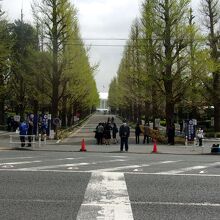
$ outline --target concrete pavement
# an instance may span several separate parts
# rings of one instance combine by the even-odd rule
[[[65,144],[67,143],[58,142],[55,140],[47,140],[46,144],[43,141],[39,147],[38,141],[33,147],[26,147],[22,148],[21,149],[20,144],[9,144],[9,140],[8,139],[3,142],[1,140],[0,149],[1,150],[24,150],[45,151],[49,151],[72,152],[76,152],[80,150],[81,148],[81,144],[77,145],[75,144],[71,145],[71,143]],[[199,154],[197,155],[206,154],[211,154],[211,148],[212,144],[211,139],[209,142],[205,142],[205,145],[202,147],[191,145],[186,146],[182,145],[172,145],[157,144],[157,152],[163,154],[177,154],[184,155],[188,154],[190,155],[194,155]],[[119,143],[117,144],[105,145],[87,144],[86,140],[85,138],[85,143],[87,152],[113,153],[119,153],[120,147]],[[152,153],[153,149],[153,143],[148,143],[150,144],[129,144],[129,149],[128,153],[139,153],[148,154]]]
[[[83,138],[85,141],[87,152],[113,153],[119,153],[120,146],[119,144],[103,145],[96,145],[96,141],[94,137],[94,131],[96,126],[98,122],[102,121],[103,122],[112,117],[112,115],[104,115],[96,113],[89,118],[84,123],[80,128],[78,126],[69,136],[69,137],[63,140],[47,140],[45,143],[44,141],[40,143],[36,142],[33,147],[20,148],[20,142],[18,137],[14,139],[16,143],[10,143],[10,135],[16,135],[15,132],[8,132],[0,131],[0,150],[15,150],[13,149],[22,150],[48,151],[73,152],[78,152],[81,148],[81,142]],[[211,147],[213,143],[220,143],[220,139],[205,139],[203,143],[203,148],[193,144],[190,144],[187,146],[179,144],[172,146],[164,144],[157,144],[157,152],[163,154],[169,154],[192,155],[211,154]],[[154,144],[152,142],[148,144],[142,144],[143,136],[140,136],[140,144],[135,144],[134,129],[131,129],[131,136],[129,139],[129,153],[137,153],[148,154],[152,153]],[[121,123],[120,119],[114,116],[115,118],[115,122],[119,127]]]

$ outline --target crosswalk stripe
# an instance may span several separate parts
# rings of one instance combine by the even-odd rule
[[[144,175],[161,176],[177,176],[196,177],[206,178],[207,177],[213,177],[220,178],[220,174],[186,174],[182,173],[178,174],[163,174],[155,173],[137,172],[116,172],[118,173],[130,175]],[[44,172],[53,173],[91,173],[91,171],[69,170],[53,170],[55,169],[47,170],[40,170],[28,169],[28,170],[9,168],[11,169],[8,168],[4,169],[0,169],[0,172],[39,172],[46,173]]]
[[[119,162],[126,161],[122,159],[115,159],[113,160],[102,161],[87,163],[80,163],[64,164],[55,165],[41,166],[35,167],[23,168],[19,169],[22,170],[36,170],[51,169],[55,168],[68,167],[84,166],[89,165],[95,165],[100,163],[104,163]]]
[[[88,185],[85,193],[84,200],[80,208],[78,213],[77,220],[88,220],[86,219],[94,220],[98,219],[118,220],[133,220],[133,215],[125,181],[124,174],[120,173],[113,173],[107,172],[109,173],[92,173],[90,181]]]
[[[131,204],[138,205],[168,205],[183,206],[200,206],[215,207],[220,207],[220,204],[218,203],[207,203],[209,202],[201,203],[191,203],[175,202],[131,202]]]
[[[47,169],[56,168],[67,167],[71,167],[82,166],[89,165],[89,163],[74,163],[70,164],[63,164],[55,165],[43,166],[35,167],[25,168],[21,168],[18,170],[25,171],[29,171],[40,170]]]
[[[156,174],[177,174],[185,172],[188,172],[194,170],[198,170],[207,168],[215,166],[220,164],[220,162],[215,162],[217,163],[213,163],[202,166],[195,166],[183,168],[172,170],[164,172],[159,172]]]
[[[0,158],[0,162],[2,160],[8,160],[21,159],[30,159],[34,157],[8,157],[6,158]]]
[[[54,159],[44,160],[28,161],[13,162],[1,163],[0,162],[0,166],[7,165],[20,165],[24,164],[37,163],[48,162],[61,161],[66,160],[70,160],[83,159],[81,158],[62,158],[57,159]]]
[[[35,163],[39,163],[43,161],[41,160],[37,160],[35,161],[27,161],[15,162],[1,163],[0,162],[0,166],[5,165],[19,165],[24,164]]]
[[[161,161],[159,162],[155,162],[147,164],[136,165],[124,166],[116,167],[112,168],[100,169],[88,170],[91,172],[102,172],[115,171],[127,169],[133,169],[137,168],[146,167],[154,165],[165,164],[172,163],[181,162],[179,161]]]

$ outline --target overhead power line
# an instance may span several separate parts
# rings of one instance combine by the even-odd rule
[[[81,40],[85,40],[85,41],[89,40],[94,41],[125,41],[130,39],[127,38],[81,38]],[[73,39],[77,41],[78,40],[80,39]]]

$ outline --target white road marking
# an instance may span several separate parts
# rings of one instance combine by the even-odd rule
[[[13,168],[15,166],[11,165],[3,165],[2,168]]]
[[[21,159],[30,159],[34,157],[9,157],[7,158],[0,158],[0,162],[2,160],[8,160]]]
[[[104,156],[106,157],[119,158],[129,158],[126,156]]]
[[[217,163],[213,163],[202,166],[195,166],[183,168],[174,170],[172,170],[164,172],[160,172],[157,174],[176,174],[180,173],[187,172],[194,170],[199,170],[204,169],[206,168],[215,166],[220,164],[220,162],[215,162]]]
[[[81,166],[85,166],[90,164],[88,163],[76,163],[74,164],[61,164],[57,165],[41,166],[37,167],[23,168],[18,169],[18,170],[25,171],[29,171],[40,170],[54,168],[68,167]]]
[[[19,170],[31,170],[29,171],[35,170],[50,169],[56,168],[67,167],[85,166],[88,165],[95,165],[101,163],[109,163],[111,162],[126,161],[122,159],[114,159],[116,160],[101,161],[89,163],[82,163],[66,164],[51,165],[45,166],[32,167],[26,168],[22,168]]]
[[[62,159],[52,159],[41,161],[43,160],[29,161],[14,162],[0,163],[0,166],[4,167],[2,168],[6,168],[8,167],[4,165],[20,165],[25,164],[38,163],[45,162],[49,162],[53,161],[52,162],[56,161],[71,160],[69,159],[73,160],[78,159],[83,159],[81,158],[66,158]]]
[[[83,202],[78,213],[77,220],[88,220],[86,219],[95,220],[133,220],[133,215],[128,194],[125,179],[123,173],[112,173],[92,173],[91,178],[86,190]]]
[[[201,174],[205,173],[204,169],[203,171],[198,172]]]
[[[177,174],[163,174],[155,173],[133,172],[114,172],[117,173],[132,175],[146,175],[163,176],[174,176],[178,177],[178,176],[195,177],[202,177],[200,178],[209,177],[215,177],[219,178],[220,176],[220,174],[181,174],[183,173]],[[0,169],[0,172],[10,172],[8,171],[15,172],[40,172],[63,173],[91,173],[91,171],[85,171],[67,170],[53,170],[55,169],[47,170],[34,170],[28,169],[30,170],[18,169]]]
[[[116,171],[126,169],[135,169],[139,168],[146,167],[154,165],[165,164],[172,163],[181,162],[179,161],[161,161],[159,162],[155,162],[147,164],[134,165],[124,166],[117,167],[111,168],[91,170],[89,171],[94,172],[107,172],[111,171],[109,172]]]
[[[175,202],[131,202],[131,204],[144,205],[169,205],[184,206],[200,206],[215,207],[220,207],[220,204],[218,203],[211,203],[207,202],[203,203],[183,203],[179,202],[181,203]]]
[[[1,163],[0,162],[0,166],[7,165],[16,165],[25,164],[34,163],[38,163],[42,162],[42,160],[38,160],[36,161],[27,161],[15,162]]]
[[[0,199],[1,202],[16,202],[20,203],[21,202],[25,202],[30,203],[30,202],[45,203],[68,203],[73,201],[71,200],[51,200],[35,199]]]

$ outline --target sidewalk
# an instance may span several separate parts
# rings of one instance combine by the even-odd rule
[[[10,133],[5,132],[6,136],[2,134],[0,137],[0,150],[22,150],[43,151],[66,152],[79,152],[81,148],[80,140],[78,144],[70,142],[69,143],[61,142],[54,140],[46,140],[46,144],[42,141],[40,147],[38,141],[33,147],[29,147],[21,148],[19,143],[13,145],[9,143],[9,138],[7,135]],[[211,147],[213,143],[220,143],[220,139],[204,139],[204,146],[202,147],[190,145],[186,146],[177,144],[172,146],[171,145],[157,144],[157,150],[158,154],[169,154],[192,155],[211,154]],[[120,144],[102,145],[88,144],[87,140],[85,139],[86,148],[87,152],[110,153],[120,153]],[[134,142],[131,137],[129,148],[129,153],[137,153],[148,154],[152,153],[153,147],[153,143],[147,144],[133,144]],[[93,143],[96,141],[94,139]]]
[[[23,150],[42,151],[65,152],[79,152],[81,148],[81,145],[73,145],[62,143],[57,144],[55,140],[48,140],[46,144],[42,143],[40,147],[37,142],[34,147],[27,147],[21,148],[19,144],[16,146],[10,146],[8,142],[8,144],[0,145],[0,150]],[[172,145],[166,145],[158,144],[157,147],[157,153],[160,154],[192,155],[211,154],[211,143],[209,146],[206,142],[206,146],[202,147],[196,146]],[[86,145],[86,148],[87,152],[110,153],[120,153],[120,145],[118,144],[114,144],[110,145]],[[149,154],[152,153],[153,147],[153,143],[149,143],[151,144],[144,144],[146,145],[140,144],[129,144],[129,153],[145,154]]]

